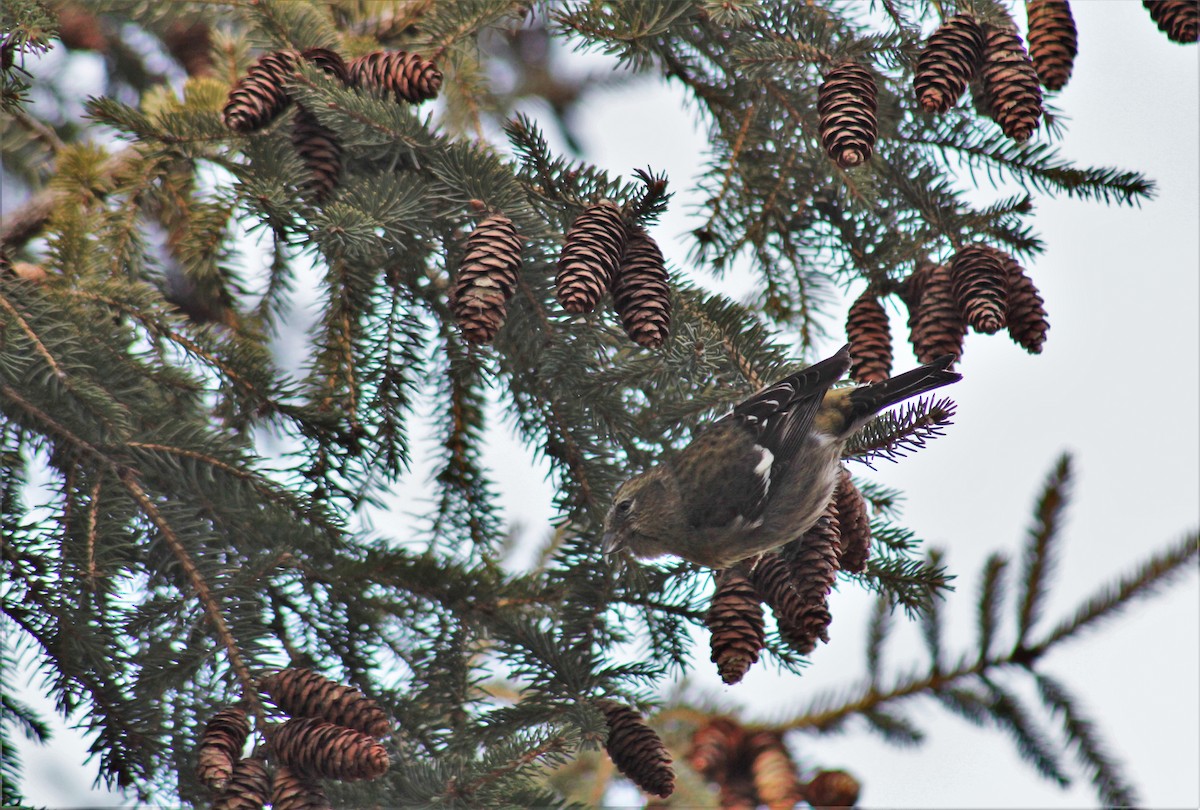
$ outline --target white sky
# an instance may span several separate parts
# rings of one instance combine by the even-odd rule
[[[959,407],[956,423],[944,437],[899,465],[883,464],[871,477],[907,492],[904,523],[947,552],[946,563],[959,578],[945,610],[950,652],[972,645],[978,572],[990,551],[1006,551],[1015,575],[1034,497],[1057,454],[1069,448],[1075,455],[1076,484],[1045,615],[1049,627],[1076,604],[1200,522],[1200,192],[1197,47],[1169,43],[1136,0],[1075,0],[1080,50],[1071,82],[1055,102],[1070,120],[1062,154],[1081,163],[1139,170],[1160,183],[1158,197],[1138,210],[1039,198],[1035,223],[1050,249],[1028,268],[1046,300],[1052,328],[1043,356],[1030,357],[1003,336],[970,335],[961,369],[966,379],[950,390]],[[1200,807],[1200,591],[1194,571],[1167,592],[1045,658],[1044,668],[1074,690],[1147,807]],[[837,737],[803,737],[793,749],[804,766],[846,767],[863,781],[862,805],[906,807],[1091,807],[1096,799],[1085,777],[1064,791],[1036,776],[1003,733],[975,729],[928,700],[906,705],[905,714],[928,733],[923,747],[899,751],[857,726]],[[702,279],[686,262],[695,196],[689,193],[706,151],[678,90],[644,81],[633,91],[599,95],[581,108],[578,129],[590,160],[620,175],[648,165],[669,174],[676,197],[654,234],[674,266]],[[816,652],[804,676],[778,675],[761,661],[737,687],[721,685],[707,660],[707,639],[698,636],[698,666],[690,684],[765,720],[863,671],[864,629],[871,598],[845,586],[832,599],[832,643]],[[87,750],[75,735],[61,730],[47,750],[22,746],[29,801],[50,807],[116,805],[116,798],[89,791],[95,769],[81,766]],[[498,435],[488,454],[512,520],[519,520],[539,538],[550,517],[549,485],[529,454],[506,435]],[[898,625],[885,659],[901,666],[925,662],[918,634]],[[862,287],[853,287],[843,309],[828,319],[827,354],[841,344],[845,308]],[[898,369],[910,366],[901,312],[893,319]],[[416,481],[396,501],[397,512],[412,512]],[[1032,708],[1032,691],[1016,689]]]

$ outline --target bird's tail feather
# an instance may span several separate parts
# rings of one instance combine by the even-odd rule
[[[850,423],[856,425],[860,424],[885,408],[917,395],[961,380],[961,375],[948,369],[957,359],[952,355],[944,355],[931,362],[878,383],[856,388],[850,395]]]

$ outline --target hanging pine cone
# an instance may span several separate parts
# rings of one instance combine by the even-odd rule
[[[1195,0],[1143,0],[1143,4],[1159,28],[1172,41],[1183,44],[1197,43],[1200,30],[1200,4]]]
[[[223,789],[232,775],[235,763],[239,760],[250,729],[246,713],[243,709],[236,707],[227,707],[217,712],[208,722],[200,738],[197,750],[197,778],[210,789],[218,791]]]
[[[860,573],[865,571],[871,548],[871,531],[867,504],[861,493],[855,485],[848,470],[844,466],[840,468],[839,480],[835,494],[837,516],[840,533],[838,555],[840,568],[851,573]]]
[[[234,768],[233,772],[225,787],[213,803],[213,810],[262,810],[270,795],[271,789],[271,782],[264,762],[257,758],[247,758],[239,761]]]
[[[832,498],[823,515],[798,541],[787,548],[791,580],[804,608],[796,621],[796,632],[787,640],[799,653],[808,654],[815,648],[817,640],[827,644],[829,640],[828,629],[831,619],[827,598],[834,584],[839,567],[840,531],[836,498]]]
[[[801,650],[807,643],[804,631],[804,621],[806,614],[806,605],[795,587],[788,562],[778,553],[774,552],[761,556],[750,570],[749,577],[760,598],[770,606],[781,638],[794,649]]]
[[[753,758],[751,767],[755,789],[760,802],[770,810],[791,810],[802,798],[802,786],[796,772],[796,766],[787,750],[779,733],[770,731],[760,731],[748,737],[747,744]]]
[[[704,725],[698,726],[693,733],[687,755],[688,764],[708,780],[720,782],[727,776],[737,759],[745,739],[745,735],[740,725],[726,717],[716,717],[708,720]]]
[[[1041,353],[1049,328],[1048,317],[1043,300],[1033,281],[1015,260],[1008,266],[1008,330],[1011,338],[1029,353],[1036,354]]]
[[[994,334],[1006,325],[1008,286],[1008,272],[1005,265],[1006,254],[989,246],[976,244],[967,246],[956,253],[950,265],[950,273],[954,296],[964,320],[977,331],[987,334]]]
[[[711,661],[717,664],[719,674],[726,685],[739,682],[751,665],[757,661],[764,644],[764,618],[760,600],[753,586],[740,570],[733,568],[721,572],[704,621],[710,632]]]
[[[383,737],[391,733],[391,724],[382,708],[356,688],[340,684],[306,668],[291,668],[278,671],[260,680],[260,688],[278,708],[294,717],[319,719],[364,733],[373,737]]]
[[[890,328],[887,314],[879,300],[868,291],[863,293],[850,308],[846,325],[846,331],[851,350],[852,364],[850,375],[858,383],[875,383],[889,378],[893,360]]]
[[[857,801],[860,790],[860,784],[852,775],[842,770],[820,771],[803,789],[804,798],[813,808],[836,807],[852,807]]]
[[[961,358],[966,330],[966,325],[954,296],[949,268],[938,264],[930,273],[925,285],[917,315],[917,322],[910,335],[918,362],[927,363],[945,354],[951,354]]]
[[[901,283],[898,290],[898,294],[908,310],[907,326],[911,335],[916,324],[920,304],[923,297],[926,283],[936,265],[928,261],[919,261],[911,273]]]
[[[417,104],[436,97],[442,84],[442,74],[432,62],[425,60],[416,54],[402,51],[381,51],[364,55],[351,60],[348,64],[350,87],[376,89],[394,95],[396,102]]]
[[[508,301],[516,290],[521,259],[522,240],[510,218],[495,214],[481,221],[467,238],[465,253],[451,295],[451,306],[464,337],[471,343],[479,344],[491,342],[505,320]]]
[[[1029,53],[1039,80],[1043,86],[1052,91],[1061,90],[1066,84],[1071,74],[1078,47],[1076,26],[1067,0],[1026,0],[1028,28]]]
[[[674,773],[671,766],[672,760],[665,746],[655,731],[647,725],[639,714],[629,707],[610,701],[602,701],[597,705],[605,715],[608,727],[606,750],[618,770],[647,793],[665,798],[674,791]]]
[[[874,77],[868,69],[855,63],[848,62],[837,65],[827,73],[818,93],[819,130],[821,139],[828,156],[844,169],[863,164],[871,157],[877,134],[877,91]]]
[[[1019,34],[1013,30],[988,26],[985,33],[985,45],[981,74],[983,86],[992,115],[1007,136],[1019,142],[1027,140],[1040,123],[1043,112],[1041,91],[1036,71]]]
[[[620,262],[627,236],[619,208],[610,201],[605,200],[587,208],[577,217],[567,233],[557,266],[556,289],[557,298],[567,312],[578,314],[592,311],[605,291],[611,284]]]
[[[614,305],[626,332],[638,345],[651,349],[660,347],[668,336],[671,312],[670,291],[663,255],[655,240],[639,226],[630,232],[612,286]]]
[[[270,743],[280,762],[307,779],[335,779],[347,781],[376,779],[388,771],[389,763],[387,751],[373,738],[355,730],[312,718],[293,718],[286,722],[273,733]]]
[[[311,779],[304,778],[286,766],[281,765],[276,768],[272,779],[271,802],[272,810],[330,810],[331,805],[320,783]]]
[[[308,177],[303,186],[306,193],[319,202],[327,198],[338,183],[342,168],[342,150],[334,132],[322,124],[301,105],[297,110],[292,127],[291,140],[308,173]]]
[[[970,81],[977,73],[983,57],[984,32],[975,18],[967,14],[959,14],[948,19],[929,37],[918,59],[914,77],[914,88],[921,107],[928,113],[945,113],[957,103]]]
[[[233,87],[228,96],[222,115],[227,128],[239,133],[248,133],[264,127],[277,117],[287,106],[290,100],[286,88],[286,83],[293,74],[298,54],[290,49],[263,55]]]

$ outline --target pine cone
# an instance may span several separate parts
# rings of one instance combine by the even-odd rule
[[[224,123],[233,131],[244,134],[264,127],[277,117],[290,103],[285,84],[293,74],[298,54],[290,49],[263,55],[233,87],[229,94],[222,114]]]
[[[389,763],[387,751],[373,738],[355,730],[312,718],[293,718],[286,722],[273,733],[270,743],[280,762],[306,778],[352,781],[378,778],[388,771]]]
[[[213,803],[213,810],[262,810],[270,795],[271,789],[271,782],[264,762],[257,758],[247,758],[239,761],[234,768],[232,775],[225,787]]]
[[[647,793],[665,798],[674,791],[674,773],[671,767],[672,760],[664,744],[655,732],[646,724],[638,713],[626,706],[610,701],[602,701],[598,705],[605,715],[609,731],[605,747],[617,769]]]
[[[981,72],[983,87],[992,115],[1007,136],[1019,142],[1026,141],[1039,125],[1043,111],[1041,91],[1036,71],[1019,34],[1013,30],[988,26],[986,30],[984,54]]]
[[[840,532],[839,537],[838,555],[840,568],[851,573],[860,573],[865,570],[871,547],[871,532],[867,504],[861,493],[855,485],[848,470],[843,466],[840,470],[840,476],[835,495],[837,518]]]
[[[752,754],[752,771],[754,784],[759,800],[770,810],[791,810],[802,798],[802,786],[797,775],[795,765],[783,742],[781,735],[775,732],[761,731],[752,735],[746,742]]]
[[[432,62],[422,59],[418,54],[401,51],[381,51],[364,55],[351,60],[348,64],[350,86],[357,88],[372,88],[394,95],[396,102],[417,104],[436,97],[442,84],[442,74]]]
[[[1077,29],[1067,0],[1026,0],[1028,28],[1029,53],[1041,84],[1051,91],[1061,90],[1069,80],[1078,50]]]
[[[322,124],[304,106],[299,106],[293,122],[291,137],[293,145],[303,162],[309,175],[303,186],[305,192],[318,202],[326,199],[338,183],[342,168],[342,150],[334,132]]]
[[[1008,286],[1008,273],[1005,266],[1006,254],[989,246],[976,244],[967,246],[956,253],[950,265],[950,273],[954,297],[965,321],[977,331],[987,334],[994,334],[1006,325]]]
[[[1171,41],[1183,44],[1197,43],[1200,30],[1200,4],[1195,0],[1143,0],[1143,4],[1159,27]]]
[[[807,611],[805,603],[795,587],[788,562],[778,553],[768,553],[759,558],[750,570],[750,579],[759,597],[771,607],[781,638],[790,646],[801,652],[806,645],[811,652],[812,646],[808,645],[804,630],[804,623]]]
[[[292,668],[278,671],[260,680],[260,689],[283,711],[297,718],[315,718],[358,731],[373,737],[383,737],[391,733],[391,724],[382,708],[356,688],[340,684],[306,668]]]
[[[591,312],[612,282],[620,262],[627,236],[620,210],[612,202],[605,200],[589,207],[580,214],[568,230],[557,267],[556,284],[557,298],[566,311],[575,314]]]
[[[858,798],[861,785],[853,776],[842,770],[820,771],[803,789],[804,798],[813,808],[834,807],[853,807]]]
[[[492,341],[506,318],[507,302],[516,290],[521,259],[522,239],[509,218],[496,213],[480,222],[467,238],[465,252],[451,296],[451,306],[464,336],[469,342],[479,344]]]
[[[671,311],[670,290],[663,255],[656,242],[640,227],[630,231],[612,286],[614,305],[626,332],[634,342],[646,348],[654,349],[662,345],[668,335]]]
[[[739,756],[745,737],[742,727],[727,717],[714,717],[694,731],[687,756],[688,763],[693,769],[710,781],[722,782],[730,772]]]
[[[347,64],[341,55],[329,49],[316,47],[307,49],[300,54],[303,59],[312,63],[343,84],[349,84],[349,72]]]
[[[818,93],[819,130],[821,139],[828,156],[844,169],[863,164],[871,157],[877,134],[877,91],[874,77],[868,69],[856,63],[848,62],[837,65],[827,73]]]
[[[966,327],[953,293],[949,268],[940,264],[934,267],[925,283],[915,325],[910,336],[918,362],[927,363],[945,354],[952,354],[961,359]]]
[[[927,280],[937,266],[933,263],[928,261],[919,261],[913,271],[900,283],[898,294],[908,310],[907,327],[911,334],[917,322],[919,307],[923,297]]]
[[[757,661],[764,644],[764,619],[761,603],[753,586],[740,570],[733,568],[721,572],[704,621],[710,632],[711,661],[717,664],[719,674],[726,685],[739,682],[751,665]]]
[[[840,526],[837,515],[837,499],[833,498],[821,518],[794,544],[788,548],[790,574],[794,587],[804,607],[796,622],[796,632],[788,640],[792,647],[802,654],[812,653],[818,639],[827,644],[829,640],[828,627],[831,621],[827,600],[839,570]]]
[[[1034,354],[1041,353],[1049,327],[1047,314],[1042,297],[1031,279],[1017,262],[1013,259],[1008,267],[1008,330],[1011,338],[1028,352]]]
[[[217,712],[208,722],[200,738],[197,750],[197,776],[201,782],[211,789],[218,791],[223,789],[232,775],[235,763],[241,758],[242,750],[250,730],[246,712],[239,707],[227,707]]]
[[[320,783],[314,780],[304,778],[286,766],[280,765],[275,770],[272,781],[271,802],[272,810],[330,810],[331,805]]]
[[[957,103],[970,81],[977,73],[983,57],[984,32],[975,18],[967,14],[959,14],[948,19],[929,37],[918,59],[914,75],[914,90],[923,109],[931,113],[945,113]]]
[[[850,373],[853,380],[862,383],[880,382],[889,378],[893,360],[890,328],[887,314],[879,300],[867,291],[854,302],[849,311],[846,326],[846,332],[850,345],[853,362]]]

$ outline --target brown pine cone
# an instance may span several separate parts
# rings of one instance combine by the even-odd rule
[[[815,648],[817,640],[829,643],[828,627],[831,621],[827,598],[834,584],[839,567],[840,529],[836,496],[830,502],[821,518],[798,541],[787,548],[791,579],[804,607],[796,622],[796,632],[788,640],[792,647],[802,654],[808,654]]]
[[[286,766],[280,765],[275,770],[272,780],[271,803],[272,810],[330,810],[331,805],[320,783],[316,780],[304,778]]]
[[[956,253],[951,262],[950,273],[954,296],[964,320],[978,332],[993,334],[1006,326],[1008,287],[1008,273],[1005,262],[1009,257],[1001,251],[986,245],[975,244],[965,247]]]
[[[840,471],[839,483],[835,492],[835,497],[838,524],[840,530],[838,552],[840,569],[853,573],[860,573],[865,571],[871,548],[871,531],[868,510],[866,501],[854,483],[848,470],[843,466]]]
[[[260,680],[260,689],[283,711],[296,718],[315,718],[358,731],[373,737],[382,737],[391,733],[391,724],[382,708],[356,688],[340,684],[306,668],[291,668],[278,671]]]
[[[908,310],[907,326],[911,335],[916,324],[920,305],[924,292],[926,282],[936,267],[934,263],[927,261],[919,261],[914,269],[900,284],[898,294]]]
[[[954,296],[949,268],[943,265],[936,265],[930,273],[926,282],[917,315],[916,324],[909,335],[919,362],[928,363],[945,354],[952,354],[961,359],[966,326]]]
[[[982,60],[984,41],[983,30],[974,17],[968,14],[959,14],[948,19],[929,37],[918,59],[914,75],[914,90],[923,109],[931,113],[945,113],[957,103],[970,81],[977,73]]]
[[[229,94],[222,114],[224,123],[232,130],[239,133],[248,133],[264,127],[277,117],[290,103],[285,84],[293,74],[298,54],[290,49],[263,55],[233,87]]]
[[[852,365],[850,373],[852,379],[860,383],[870,383],[881,382],[889,377],[893,359],[890,328],[887,314],[878,298],[865,291],[850,308],[847,319],[846,332],[851,349]]]
[[[1048,318],[1041,295],[1032,280],[1015,260],[1010,260],[1008,267],[1008,331],[1011,339],[1031,354],[1041,353],[1049,329]]]
[[[197,750],[197,776],[201,782],[211,789],[218,791],[223,789],[232,775],[235,763],[240,759],[250,728],[246,713],[243,709],[236,707],[226,707],[217,712],[208,722],[200,738]]]
[[[466,240],[466,249],[451,295],[451,307],[466,341],[477,344],[488,343],[492,341],[505,320],[508,301],[516,290],[521,259],[522,240],[510,218],[495,213],[478,224]]]
[[[770,810],[791,810],[802,798],[802,786],[796,772],[796,766],[785,746],[781,735],[777,732],[759,731],[748,737],[747,744],[753,758],[751,766],[755,788],[760,802]]]
[[[873,74],[866,68],[853,62],[845,62],[831,69],[826,75],[818,91],[819,131],[827,155],[843,169],[863,164],[871,157],[877,134],[877,89]]]
[[[659,736],[647,725],[639,714],[630,708],[612,701],[601,701],[597,705],[605,715],[608,727],[606,750],[618,770],[647,793],[665,798],[674,791],[674,775],[671,758]]]
[[[1052,91],[1061,90],[1069,80],[1078,50],[1077,29],[1067,0],[1026,0],[1028,28],[1029,53],[1041,85]]]
[[[630,231],[612,286],[614,305],[626,332],[636,344],[652,349],[660,347],[668,336],[671,312],[670,290],[663,254],[655,241],[644,229],[637,227]]]
[[[417,104],[436,97],[442,84],[442,74],[432,62],[425,60],[416,54],[402,51],[381,51],[367,54],[351,60],[348,64],[350,87],[377,89],[393,95],[398,103],[408,103]]]
[[[605,291],[610,287],[619,266],[627,236],[620,210],[614,203],[604,200],[585,209],[568,229],[557,266],[556,283],[557,298],[567,312],[578,314],[592,311]]]
[[[985,30],[985,46],[981,73],[983,88],[993,117],[1007,136],[1019,142],[1027,140],[1040,123],[1043,112],[1041,90],[1036,72],[1019,34],[1013,30],[989,26]]]
[[[803,599],[796,589],[789,564],[779,553],[773,552],[761,556],[750,569],[750,579],[759,597],[771,607],[781,637],[788,645],[801,652],[812,649],[804,629],[807,612],[807,607]]]
[[[741,680],[751,665],[757,661],[764,644],[764,618],[760,600],[753,586],[739,569],[731,568],[721,572],[704,621],[710,632],[711,661],[717,664],[719,674],[726,684],[734,684]]]
[[[1182,44],[1197,43],[1200,30],[1200,4],[1195,0],[1143,0],[1143,4],[1161,31],[1165,33],[1170,40]]]
[[[740,725],[726,717],[713,717],[703,725],[697,727],[693,733],[687,756],[688,764],[696,771],[710,781],[721,782],[730,772],[741,752],[745,739],[744,731]]]
[[[324,201],[337,185],[342,169],[342,150],[334,132],[322,124],[304,106],[299,106],[293,121],[291,140],[308,173],[302,187],[316,202]]]
[[[335,779],[347,781],[376,779],[386,773],[389,766],[389,759],[386,749],[370,736],[348,728],[312,718],[294,718],[287,721],[275,731],[269,742],[279,761],[301,776],[311,779]]]
[[[264,762],[258,758],[247,758],[239,761],[235,766],[231,777],[222,791],[213,803],[213,810],[262,810],[270,795],[271,789],[270,779]]]
[[[852,775],[842,770],[820,771],[803,789],[804,798],[813,808],[836,807],[852,807],[857,801],[860,790],[860,784]]]

